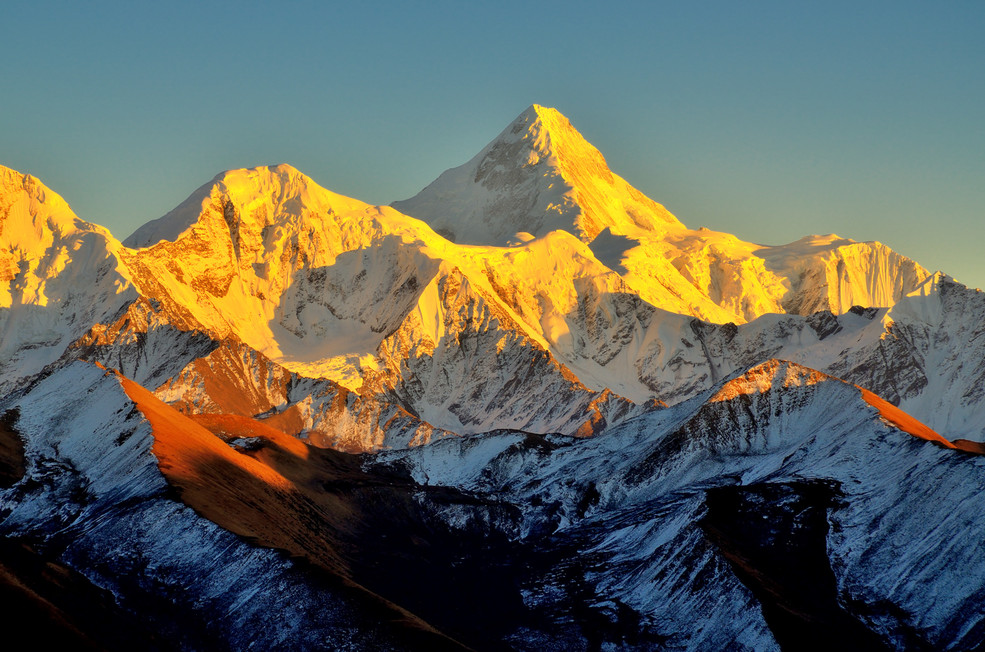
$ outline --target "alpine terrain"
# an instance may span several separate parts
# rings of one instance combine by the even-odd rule
[[[328,191],[288,164],[222,172],[168,213],[122,240],[75,215],[63,199],[33,176],[0,167],[0,576],[10,627],[31,632],[31,640],[93,649],[622,650],[974,649],[985,645],[985,513],[976,503],[985,488],[985,295],[876,243],[812,234],[790,244],[761,246],[725,233],[690,228],[610,170],[603,156],[555,109],[531,105],[469,162],[446,171],[414,197],[378,207]]]

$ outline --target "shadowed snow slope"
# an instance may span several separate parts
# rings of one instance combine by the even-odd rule
[[[915,437],[884,420],[878,400],[847,383],[796,364],[772,360],[725,380],[701,398],[630,420],[590,439],[500,431],[359,458],[313,448],[244,416],[206,415],[190,421],[133,382],[82,362],[58,369],[18,399],[0,401],[0,410],[17,409],[8,422],[25,444],[26,475],[0,494],[5,506],[0,529],[7,540],[34,540],[46,555],[106,592],[140,621],[189,647],[256,642],[272,645],[404,649],[455,647],[447,633],[475,648],[563,646],[777,649],[777,605],[796,603],[806,623],[853,622],[844,646],[871,639],[896,648],[968,649],[985,641],[980,590],[985,564],[977,553],[977,533],[985,526],[975,498],[985,487],[983,460]],[[830,577],[834,608],[781,586],[771,593],[754,582],[786,565],[807,579]],[[722,520],[721,501],[737,502],[732,529]],[[805,639],[785,633],[786,645],[806,644]],[[474,619],[477,608],[498,616]],[[202,516],[244,537],[232,537]]]
[[[593,439],[577,440],[554,436],[535,441],[514,432],[445,440],[422,448],[378,454],[372,463],[406,468],[420,483],[455,486],[523,505],[529,545],[566,551],[568,561],[548,569],[532,569],[523,582],[526,606],[548,616],[516,636],[525,641],[565,640],[572,647],[586,634],[614,643],[631,632],[637,639],[683,649],[775,649],[775,603],[798,605],[806,622],[854,622],[855,632],[842,631],[847,649],[867,649],[862,641],[878,640],[892,648],[968,649],[985,641],[980,578],[985,574],[985,563],[976,552],[978,532],[985,524],[974,499],[985,486],[985,459],[935,445],[888,422],[858,387],[800,365],[774,359],[724,381],[703,397],[622,424]],[[749,578],[767,576],[780,558],[807,577],[829,577],[840,608],[783,592],[766,598]],[[764,553],[740,559],[722,531],[712,532],[706,520],[713,491],[731,493],[743,504],[745,541]],[[831,523],[830,529],[797,520],[809,504]],[[895,413],[892,421],[919,430],[916,420]],[[594,618],[609,626],[590,635]],[[746,572],[735,574],[732,564],[742,561]],[[804,631],[793,647],[807,647]]]
[[[22,398],[0,401],[1,410],[17,409],[13,426],[26,443],[27,478],[0,493],[4,508],[0,521],[0,532],[6,541],[30,543],[43,555],[85,578],[97,593],[122,610],[133,629],[158,633],[160,648],[211,649],[262,647],[397,649],[460,648],[403,610],[340,578],[338,560],[326,546],[330,528],[313,527],[305,508],[310,501],[281,472],[234,450],[131,382],[90,364],[74,363],[35,383]],[[110,632],[117,639],[96,638],[101,647],[132,649],[127,633]],[[167,483],[172,481],[195,511],[181,502]],[[99,634],[97,623],[81,622],[85,632]],[[228,531],[201,516],[215,517]],[[256,537],[252,542],[230,532]]]

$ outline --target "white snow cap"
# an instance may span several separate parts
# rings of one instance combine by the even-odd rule
[[[539,236],[553,230],[566,230],[588,243],[605,228],[621,235],[638,231],[657,232],[683,226],[664,207],[646,197],[609,169],[603,155],[583,137],[558,110],[534,104],[523,112],[491,142],[466,164],[447,171],[415,197],[391,204],[398,210],[428,222],[439,232],[458,242],[472,244],[503,245],[521,231]]]

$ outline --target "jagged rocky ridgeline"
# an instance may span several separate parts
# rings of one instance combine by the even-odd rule
[[[0,387],[4,566],[30,604],[52,606],[68,638],[78,635],[99,646],[178,646],[427,647],[789,648],[844,630],[850,646],[968,648],[985,640],[980,591],[985,569],[973,556],[982,524],[971,503],[983,486],[985,297],[878,244],[814,235],[781,247],[754,245],[727,234],[691,229],[609,170],[603,157],[557,111],[533,105],[469,162],[446,172],[415,197],[383,208],[334,194],[288,165],[221,173],[166,216],[145,225],[124,241],[74,215],[63,199],[32,177],[0,168]],[[118,624],[129,620],[163,632],[156,642]],[[31,570],[48,562],[66,570],[65,583]],[[268,586],[290,592],[290,609]]]

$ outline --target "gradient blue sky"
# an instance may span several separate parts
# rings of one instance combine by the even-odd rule
[[[5,6],[0,21],[0,163],[33,174],[65,197],[82,218],[108,226],[119,238],[170,209],[221,170],[288,161],[331,190],[377,204],[410,197],[443,171],[469,159],[531,102],[557,107],[605,155],[612,169],[693,227],[706,226],[766,244],[781,244],[815,232],[883,242],[933,269],[943,269],[969,285],[985,288],[985,2],[900,2],[591,2],[142,3],[24,2]]]

